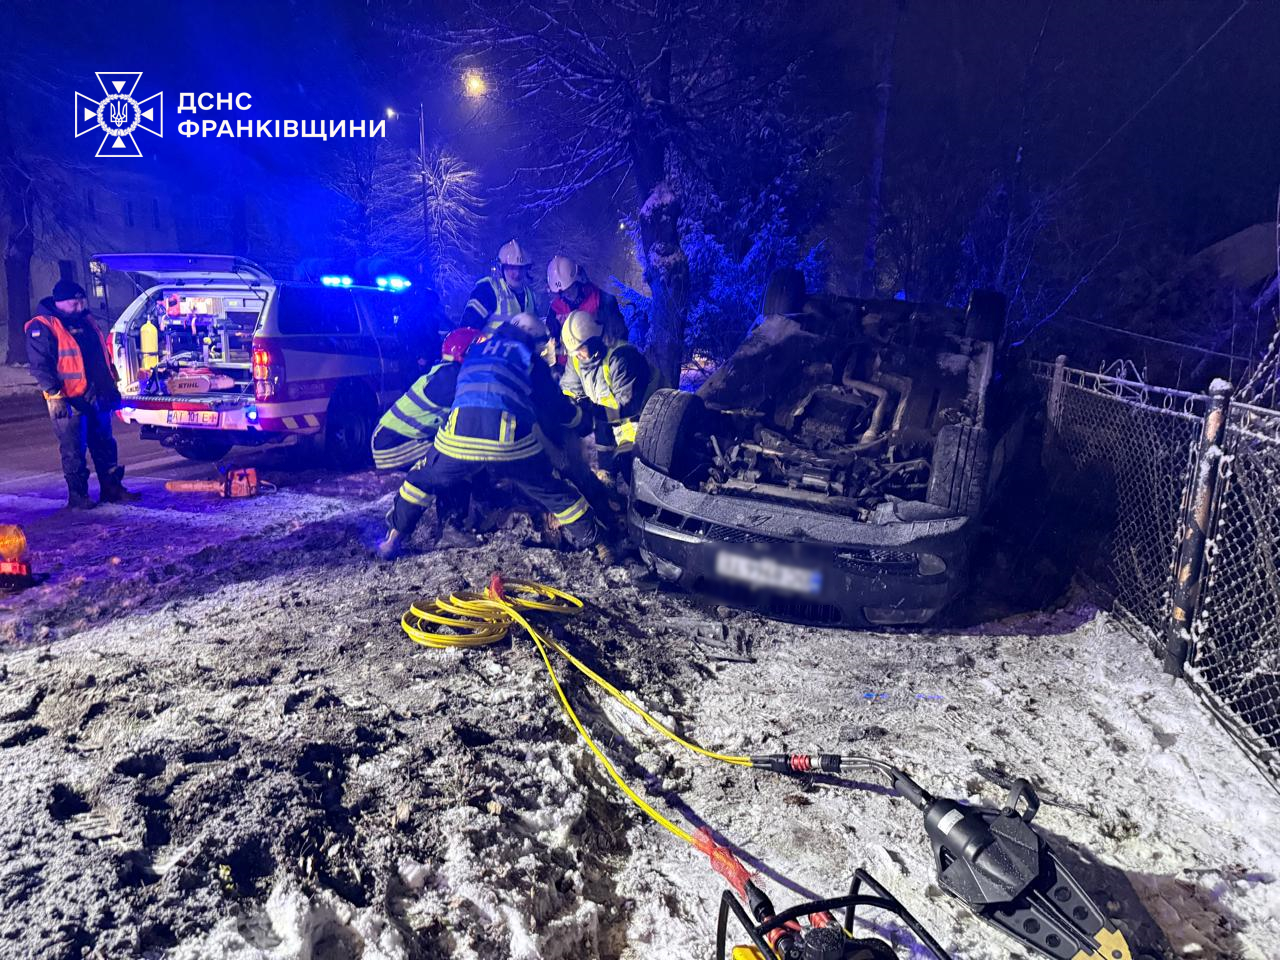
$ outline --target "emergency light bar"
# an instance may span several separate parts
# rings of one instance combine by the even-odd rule
[[[404,277],[397,275],[377,277],[375,282],[379,289],[389,289],[393,291],[400,291],[406,289],[412,286],[412,282]]]

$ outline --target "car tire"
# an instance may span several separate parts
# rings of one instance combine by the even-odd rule
[[[769,277],[762,300],[761,309],[761,316],[788,315],[799,313],[803,310],[806,294],[804,275],[798,269],[782,268],[774,271]]]
[[[173,449],[182,457],[189,460],[201,462],[210,462],[219,460],[229,453],[233,445],[231,441],[219,435],[199,432],[183,432],[174,438]]]
[[[987,490],[990,462],[990,449],[987,431],[982,428],[964,425],[949,425],[941,428],[934,444],[927,498],[929,503],[945,508],[956,515],[975,516],[982,511]]]
[[[323,436],[324,456],[329,465],[340,470],[357,470],[371,463],[371,440],[376,418],[376,409],[372,399],[365,391],[353,386],[339,387],[330,400],[326,414]]]
[[[705,408],[700,397],[693,393],[666,388],[655,392],[645,405],[638,424],[635,450],[637,457],[649,467],[684,483],[698,466],[696,454],[697,444],[692,442],[693,435],[703,426]]]

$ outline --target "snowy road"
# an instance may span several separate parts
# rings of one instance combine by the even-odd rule
[[[950,632],[866,634],[786,626],[657,592],[633,571],[542,548],[526,526],[488,536],[478,547],[415,551],[392,567],[367,561],[394,480],[316,473],[278,474],[280,494],[237,502],[168,496],[154,483],[144,504],[69,516],[47,495],[0,491],[0,517],[22,514],[44,584],[0,603],[0,956],[99,957],[374,960],[452,956],[468,958],[710,958],[720,884],[703,857],[643,819],[607,781],[560,714],[539,661],[525,640],[465,653],[417,648],[399,630],[398,617],[413,598],[480,584],[495,569],[572,589],[589,603],[585,615],[554,627],[563,642],[684,735],[727,752],[764,753],[814,749],[875,754],[901,765],[935,793],[998,806],[1004,776],[1028,775],[1044,795],[1040,823],[1149,956],[1271,960],[1280,955],[1280,800],[1182,687],[1165,678],[1147,650],[1073,592],[1057,608]],[[569,677],[568,692],[621,771],[682,823],[708,823],[756,868],[778,904],[842,892],[856,866],[867,866],[957,957],[978,960],[1027,956],[938,891],[918,815],[875,783],[808,783],[711,764],[657,742],[631,719]]]

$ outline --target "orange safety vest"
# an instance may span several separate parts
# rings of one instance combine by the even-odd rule
[[[69,333],[59,318],[51,315],[34,316],[24,327],[24,333],[29,331],[31,326],[37,322],[42,323],[49,329],[56,339],[58,351],[57,360],[57,372],[63,383],[63,391],[66,396],[74,398],[84,395],[87,389],[87,384],[83,357],[78,343],[73,335]],[[114,363],[105,337],[95,323],[89,322],[101,341],[108,369],[114,373]]]

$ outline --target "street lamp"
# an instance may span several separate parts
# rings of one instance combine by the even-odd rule
[[[475,98],[483,97],[487,92],[487,83],[483,75],[478,71],[473,69],[465,72],[463,78],[463,84],[466,95]]]
[[[422,274],[426,276],[430,249],[430,223],[428,193],[428,180],[427,161],[425,147],[425,105],[420,102],[418,114],[419,131],[420,163],[422,186],[424,244],[423,257],[420,265]],[[389,119],[397,119],[398,115],[394,108],[386,107],[386,114]]]

